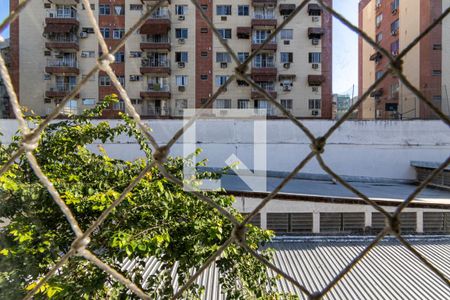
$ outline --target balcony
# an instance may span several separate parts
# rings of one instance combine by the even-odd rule
[[[145,91],[140,92],[140,97],[144,99],[148,98],[151,99],[170,99],[171,95],[170,90],[170,88],[168,84],[163,84],[156,83],[152,84],[148,84]]]
[[[74,50],[79,51],[79,41],[76,35],[57,35],[53,36],[50,36],[45,44],[45,47],[52,50],[57,50],[61,49],[66,50]]]
[[[252,90],[251,94],[251,98],[254,99],[265,99],[264,95],[262,95],[259,91],[253,90]],[[276,98],[277,98],[277,92],[272,90],[266,90],[266,92],[268,92],[271,97]]]
[[[145,22],[141,27],[140,29],[140,33],[143,34],[149,35],[166,34],[168,33],[171,27],[170,15],[168,9],[160,9],[148,19]]]
[[[252,27],[272,28],[275,28],[277,25],[277,21],[276,17],[274,13],[266,13],[262,14],[258,13],[255,13],[252,19],[251,24]]]
[[[264,46],[262,49],[262,50],[275,51],[277,50],[277,42],[273,40],[274,41],[271,41],[265,45]],[[257,40],[259,41],[253,40],[252,43],[251,47],[252,51],[259,49],[259,48],[263,42],[264,41]]]
[[[141,74],[162,74],[169,75],[171,74],[170,65],[170,61],[166,60],[142,59],[141,66],[140,70]]]
[[[325,83],[325,77],[322,75],[308,75],[308,82],[309,86],[321,86],[324,81]]]
[[[71,9],[69,10],[60,10],[48,11],[45,21],[46,27],[45,25],[44,33],[61,33],[76,32],[79,26],[79,22],[78,17],[76,10]]]
[[[276,81],[277,79],[277,68],[272,64],[266,64],[263,66],[252,66],[251,72],[251,76],[253,80],[258,81]]]
[[[48,87],[45,93],[45,96],[49,98],[63,98],[66,96],[75,88],[76,84],[65,83],[63,84],[57,84],[53,86]],[[78,98],[80,94],[78,94],[74,97]]]
[[[271,5],[276,6],[277,4],[277,0],[252,0],[252,5]]]
[[[47,61],[47,65],[45,69],[45,72],[51,74],[72,74],[79,75],[80,71],[79,70],[78,63],[76,60],[72,59],[50,59]]]
[[[141,50],[165,50],[169,51],[171,50],[171,46],[169,37],[167,35],[165,36],[157,36],[159,37],[151,36],[143,36],[142,39],[140,46]]]
[[[384,93],[384,92],[383,88],[379,88],[375,90],[370,93],[370,97],[377,98],[381,97]]]
[[[249,39],[251,35],[251,27],[237,27],[237,37],[240,39]]]
[[[309,39],[313,39],[317,40],[321,39],[322,35],[324,35],[325,32],[323,28],[319,27],[312,27],[308,28],[308,37]]]

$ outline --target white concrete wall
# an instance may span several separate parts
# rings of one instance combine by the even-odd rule
[[[438,121],[372,121],[346,122],[330,138],[323,156],[331,168],[340,175],[398,179],[415,179],[415,171],[410,165],[410,161],[417,160],[440,162],[445,160],[450,153],[450,131],[446,125]],[[251,169],[253,165],[253,122],[229,120],[205,120],[197,122],[197,147],[202,148],[201,159],[208,158],[208,167],[223,167],[227,158],[234,153]],[[309,152],[310,150],[308,138],[291,122],[286,120],[272,120],[267,122],[267,166],[270,171],[290,172]],[[117,143],[108,143],[103,146],[112,157],[132,160],[144,156],[132,138],[122,137]],[[182,125],[182,120],[150,120],[148,122],[158,143],[163,145]],[[0,132],[4,133],[0,138],[3,143],[7,143],[16,130],[18,124],[13,120],[0,120]],[[309,120],[303,122],[318,136],[324,134],[334,121]],[[304,167],[302,173],[325,174],[314,159]],[[182,155],[182,145],[180,141],[173,147],[171,155]],[[120,121],[111,120],[112,125]]]

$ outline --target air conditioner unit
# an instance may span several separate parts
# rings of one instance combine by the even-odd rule
[[[179,15],[178,18],[179,21],[184,21],[185,20],[185,16],[183,15]]]
[[[312,65],[313,70],[314,69],[318,69],[319,68],[319,64],[315,63],[313,64]]]
[[[227,21],[227,16],[221,16],[221,21]]]
[[[312,39],[312,45],[319,45],[319,39]]]
[[[285,69],[289,69],[290,67],[290,63],[284,63],[283,66]]]
[[[319,22],[320,18],[319,16],[312,16],[312,22]]]
[[[63,57],[63,52],[59,51],[55,51],[55,53],[54,51],[55,57],[59,58]]]
[[[319,115],[319,111],[317,110],[312,110],[311,113],[312,116],[318,116]]]
[[[130,81],[138,81],[138,76],[136,75],[130,75]]]
[[[178,91],[183,92],[187,89],[186,88],[185,86],[178,86]]]
[[[181,68],[185,68],[185,62],[178,62],[178,67]]]
[[[290,16],[288,15],[284,15],[283,18],[285,20]]]
[[[181,38],[179,40],[178,38],[178,43],[181,44],[185,44],[185,39]]]
[[[82,58],[87,58],[88,56],[88,54],[84,52],[82,52],[81,55]]]
[[[226,62],[221,62],[220,65],[221,68],[227,68],[228,67],[228,63]]]
[[[80,38],[87,38],[88,37],[88,33],[86,32],[81,32],[80,34]]]
[[[284,40],[283,43],[284,41],[284,45],[290,45],[290,40]]]
[[[316,92],[315,93],[319,92],[319,88],[317,87],[312,87],[312,92]]]

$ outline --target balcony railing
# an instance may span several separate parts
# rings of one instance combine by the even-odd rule
[[[55,85],[50,85],[47,89],[48,91],[57,92],[69,92],[73,90],[76,86],[76,83],[58,83]]]
[[[170,13],[168,9],[166,8],[159,8],[157,11],[150,16],[150,19],[170,19]]]
[[[276,19],[276,15],[275,12],[269,13],[263,13],[255,12],[253,16],[253,19],[262,20],[271,20]]]
[[[147,67],[154,68],[169,68],[170,66],[170,61],[168,60],[161,60],[147,59],[143,59],[141,63],[141,67],[149,68]]]
[[[153,83],[155,84],[149,83],[147,86],[147,90],[145,91],[152,92],[170,92],[170,88],[168,83],[166,84],[161,84]]]
[[[142,43],[159,44],[163,44],[170,43],[170,41],[169,36],[157,36],[159,37],[151,36],[142,36]]]
[[[58,10],[49,10],[47,11],[47,15],[46,17],[50,19],[77,19],[78,21],[78,16],[77,11],[72,9],[70,10],[60,10],[56,9]]]
[[[149,107],[145,112],[143,115],[144,117],[161,116],[165,116],[169,115],[169,109],[165,107]]]
[[[263,61],[261,62],[253,62],[252,67],[255,68],[259,69],[270,68],[275,68],[275,63],[272,61]]]
[[[60,43],[77,43],[79,40],[77,36],[75,35],[55,35],[53,36],[49,36],[48,39],[49,42]]]
[[[78,64],[77,60],[71,59],[49,59],[47,62],[47,67],[65,67],[74,68],[78,68]]]

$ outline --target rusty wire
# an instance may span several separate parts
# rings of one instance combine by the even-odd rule
[[[410,251],[450,287],[450,280],[401,236],[399,215],[440,171],[450,164],[450,156],[400,204],[394,214],[389,214],[385,210],[347,182],[330,168],[321,156],[330,137],[369,96],[390,73],[398,76],[400,80],[418,99],[426,104],[445,124],[450,125],[450,119],[411,83],[402,72],[402,58],[450,13],[450,7],[408,45],[398,56],[394,57],[366,34],[321,0],[316,1],[321,7],[389,59],[386,72],[368,88],[340,119],[321,137],[316,137],[302,122],[296,118],[253,80],[246,72],[252,59],[312,0],[302,0],[296,8],[244,62],[239,63],[236,54],[220,35],[212,20],[203,12],[198,0],[190,0],[220,43],[238,65],[225,83],[201,106],[200,111],[208,107],[225,91],[227,86],[236,79],[245,81],[268,101],[275,106],[305,134],[311,142],[311,151],[274,190],[265,197],[257,207],[240,222],[230,213],[204,194],[196,191],[186,191],[209,205],[227,218],[234,226],[232,233],[225,242],[173,295],[173,299],[180,298],[200,274],[220,256],[227,247],[234,243],[244,249],[262,263],[289,281],[310,299],[321,299],[365,257],[387,234],[391,233]],[[72,257],[76,255],[81,256],[101,269],[141,298],[150,299],[143,289],[102,261],[94,254],[86,249],[90,241],[90,235],[99,228],[112,210],[120,204],[151,168],[157,167],[166,178],[174,184],[182,186],[183,182],[168,172],[163,165],[170,149],[184,133],[199,117],[201,113],[196,114],[173,135],[166,145],[158,145],[147,126],[143,122],[131,103],[126,90],[122,87],[110,65],[114,60],[114,54],[123,46],[130,35],[137,31],[140,27],[166,0],[160,0],[153,6],[147,5],[147,10],[125,34],[118,44],[110,52],[101,34],[88,0],[82,0],[103,53],[94,67],[44,120],[34,129],[29,128],[25,121],[4,60],[0,56],[0,72],[11,100],[11,105],[22,131],[22,139],[20,147],[0,169],[0,175],[6,172],[18,157],[25,154],[33,170],[60,208],[71,227],[76,237],[71,247],[39,281],[24,299],[30,299],[51,276]],[[86,231],[82,231],[72,213],[50,181],[41,170],[33,154],[42,132],[61,112],[65,104],[81,90],[83,86],[99,69],[105,71],[124,100],[127,113],[135,120],[140,130],[154,148],[153,159],[115,200]],[[358,255],[344,268],[322,290],[311,291],[288,274],[274,265],[246,244],[244,228],[310,160],[315,158],[324,171],[347,189],[380,212],[384,214],[386,221],[386,226],[362,252]],[[0,33],[19,16],[22,11],[32,0],[21,1],[15,11],[0,23]]]

